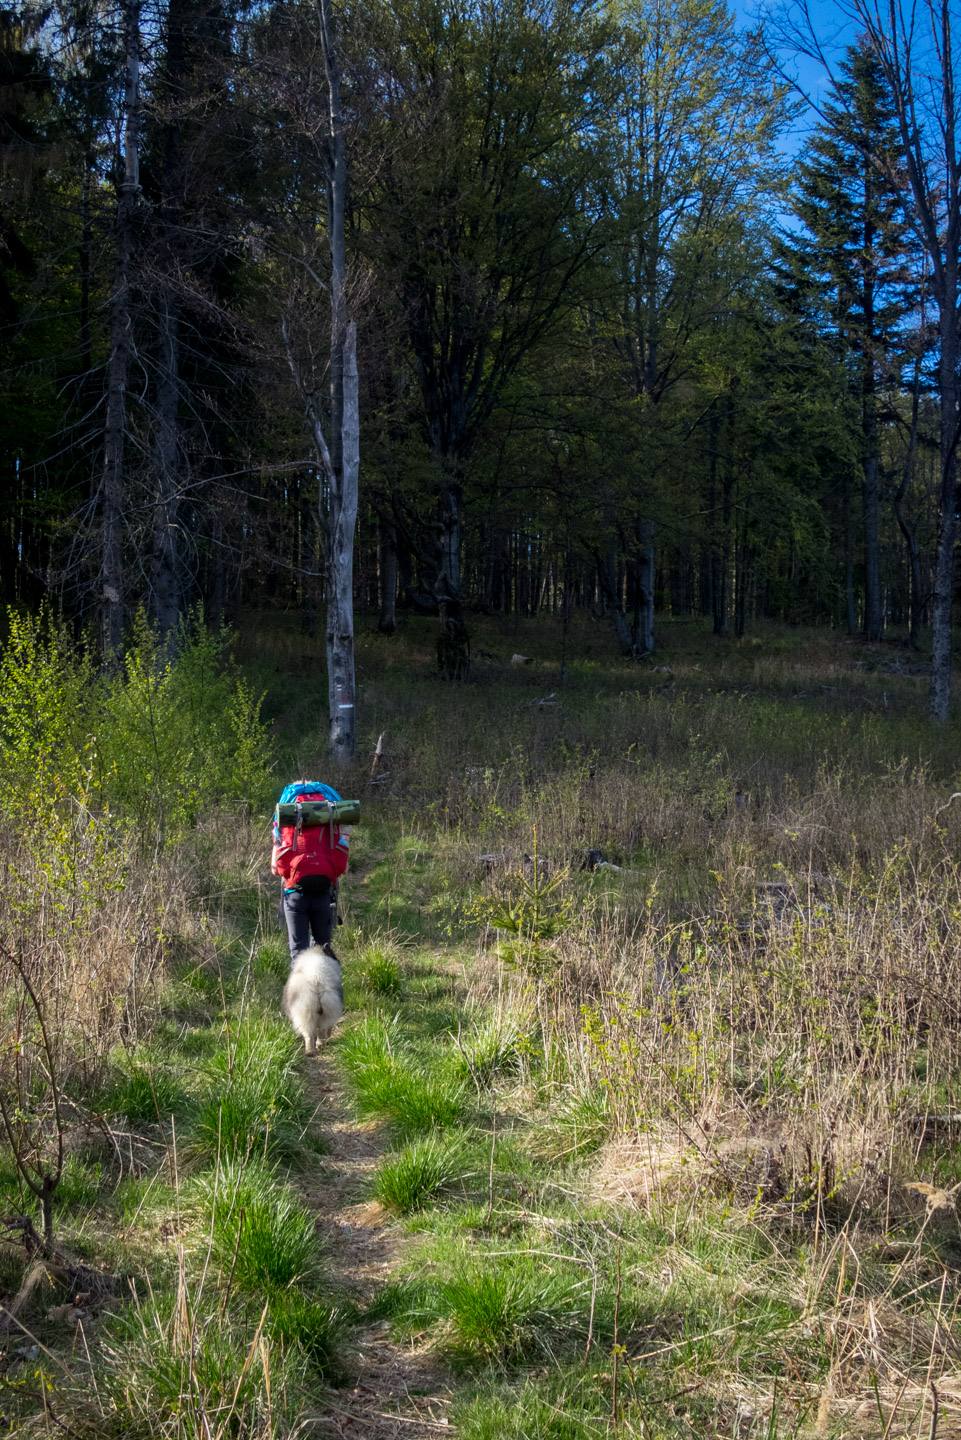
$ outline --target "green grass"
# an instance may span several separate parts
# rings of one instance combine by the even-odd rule
[[[509,1386],[502,1380],[487,1383],[472,1390],[456,1404],[452,1418],[461,1440],[607,1440],[611,1433],[610,1373],[585,1371],[583,1366],[571,1366],[542,1378],[524,1380]]]
[[[182,1074],[173,1069],[163,1047],[155,1043],[132,1050],[115,1053],[112,1069],[104,1085],[100,1100],[103,1110],[123,1116],[129,1123],[150,1122],[168,1123],[171,1115],[183,1117],[189,1105],[189,1093]]]
[[[268,1332],[272,1340],[288,1352],[304,1357],[318,1376],[332,1380],[339,1378],[343,1368],[344,1345],[354,1320],[352,1312],[344,1306],[294,1290],[286,1290],[271,1295],[269,1303]]]
[[[409,1214],[427,1208],[464,1180],[464,1150],[462,1145],[448,1133],[430,1133],[413,1141],[397,1152],[388,1154],[382,1162],[374,1183],[374,1195],[389,1209],[401,1215]]]
[[[478,1087],[489,1086],[499,1077],[516,1075],[522,1068],[532,1048],[532,1040],[536,1033],[536,1021],[525,1022],[525,1017],[497,1011],[476,1019],[459,1033],[457,1039],[459,1062],[464,1074]]]
[[[951,1009],[961,984],[956,946],[961,805],[937,812],[958,782],[952,738],[918,718],[912,679],[889,665],[895,650],[775,630],[719,647],[698,625],[663,627],[671,673],[617,662],[606,654],[603,627],[576,623],[561,692],[552,623],[478,622],[483,648],[534,654],[526,671],[487,660],[467,686],[440,686],[433,676],[433,627],[415,618],[394,642],[361,633],[362,759],[343,776],[343,790],[363,795],[364,817],[343,891],[349,923],[339,934],[349,1012],[321,1067],[310,1070],[278,1008],[288,956],[264,874],[264,835],[211,821],[194,839],[203,911],[176,916],[176,961],[139,1033],[150,1038],[105,1056],[94,1110],[107,1118],[118,1144],[82,1145],[71,1132],[71,1157],[56,1209],[58,1244],[133,1280],[90,1331],[97,1396],[84,1377],[53,1396],[65,1423],[85,1434],[84,1385],[117,1433],[178,1440],[290,1434],[324,1412],[322,1381],[356,1380],[353,1306],[335,1292],[310,1208],[328,1084],[343,1078],[357,1115],[388,1132],[372,1191],[390,1213],[378,1243],[391,1261],[382,1290],[356,1276],[356,1303],[429,1355],[437,1394],[452,1393],[451,1421],[465,1440],[808,1440],[828,1376],[840,1354],[847,1392],[821,1425],[833,1435],[875,1403],[875,1381],[887,1417],[906,1376],[915,1395],[932,1379],[951,1388],[958,1334],[955,1237],[933,1223],[917,1247],[924,1200],[905,1198],[904,1180],[954,1185],[959,1173],[952,1131],[923,1141],[918,1116],[961,1112],[961,1047]],[[290,639],[277,621],[278,654],[302,680],[276,679],[274,654],[259,657],[276,725],[276,774],[305,773],[323,748],[323,639]],[[486,921],[505,898],[523,897],[536,825],[538,854],[559,879],[556,934],[544,939],[540,978],[504,966]],[[787,925],[774,920],[759,886],[789,879],[800,898]],[[365,746],[388,729],[391,783],[368,788]],[[39,1407],[4,1390],[4,1416],[38,1425]],[[76,1369],[76,1337],[51,1327],[41,1338]],[[5,1213],[21,1206],[11,1168],[0,1158]],[[931,1429],[903,1404],[890,1433]],[[624,868],[578,869],[588,846]],[[71,1127],[94,1095],[71,1082]],[[11,1293],[24,1272],[16,1255],[0,1277]]]
[[[533,1143],[539,1154],[552,1160],[583,1159],[595,1153],[611,1138],[614,1127],[614,1116],[609,1095],[602,1086],[582,1084],[555,1091],[551,1094],[551,1108],[544,1116]]]
[[[230,1160],[218,1168],[213,1177],[202,1182],[205,1207],[209,1217],[212,1251],[221,1269],[241,1289],[270,1292],[301,1283],[317,1271],[319,1244],[313,1218],[303,1203],[271,1167],[255,1156],[244,1161]]]
[[[265,1013],[255,1016],[243,1010],[225,1024],[218,1049],[207,1066],[193,1117],[193,1144],[197,1153],[206,1158],[243,1159],[256,1152],[294,1163],[322,1143],[311,1124],[312,1112],[306,1101],[297,1039],[279,1016]]]
[[[590,1279],[583,1273],[558,1262],[547,1268],[531,1257],[520,1254],[494,1259],[478,1258],[465,1261],[440,1287],[439,1302],[447,1323],[446,1343],[454,1355],[471,1360],[523,1361],[539,1356],[550,1360],[562,1349],[585,1343],[590,1327]]]
[[[398,1135],[410,1135],[455,1125],[465,1112],[466,1094],[464,1082],[453,1070],[439,1063],[429,1067],[411,1052],[397,1027],[374,1018],[348,1032],[340,1043],[339,1052],[351,1085],[355,1103],[361,1114],[379,1116],[387,1120]]]
[[[119,1434],[154,1436],[173,1434],[186,1440],[203,1440],[211,1435],[236,1435],[264,1433],[272,1410],[266,1385],[265,1348],[253,1342],[262,1329],[259,1315],[241,1326],[236,1323],[236,1316],[213,1303],[201,1308],[188,1288],[133,1303],[112,1320],[103,1344],[105,1361],[100,1382],[111,1402]]]
[[[362,973],[365,987],[373,995],[397,1000],[404,994],[405,986],[404,973],[399,960],[389,940],[375,939],[368,944],[357,959]]]
[[[290,954],[286,936],[276,935],[265,939],[257,947],[253,958],[256,975],[273,980],[286,981],[290,968]]]
[[[436,1279],[407,1282],[383,1300],[383,1307],[403,1329],[429,1326],[444,1351],[456,1362],[471,1365],[513,1366],[538,1361],[552,1361],[588,1344],[608,1345],[612,1334],[612,1297],[608,1279],[562,1255],[489,1248],[455,1255]]]

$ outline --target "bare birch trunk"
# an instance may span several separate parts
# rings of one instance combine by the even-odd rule
[[[327,134],[328,169],[327,182],[328,237],[331,262],[330,448],[323,444],[319,409],[314,406],[314,431],[319,459],[329,480],[329,506],[324,520],[327,536],[327,646],[330,754],[340,764],[347,764],[354,755],[356,738],[353,590],[353,553],[358,503],[359,461],[359,393],[356,354],[356,326],[347,320],[345,221],[347,177],[345,130],[341,108],[339,67],[334,40],[330,0],[316,0],[328,93]]]
[[[125,499],[124,455],[126,423],[126,395],[129,366],[133,351],[129,277],[135,219],[139,194],[139,159],[140,19],[139,0],[127,0],[124,11],[126,66],[124,98],[124,176],[117,206],[114,276],[110,304],[110,348],[107,366],[105,427],[101,517],[102,645],[106,659],[120,654],[122,649],[124,580],[123,543]]]
[[[346,764],[353,756],[356,744],[353,588],[353,553],[358,504],[359,448],[359,403],[355,324],[349,323],[341,373],[343,405],[341,474],[336,492],[332,483],[328,536],[327,656],[329,707],[329,751],[339,763]]]

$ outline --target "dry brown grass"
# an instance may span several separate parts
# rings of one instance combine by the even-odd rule
[[[138,1038],[162,976],[165,935],[178,931],[187,921],[190,892],[174,862],[156,863],[131,861],[122,838],[88,814],[77,812],[72,817],[69,856],[46,849],[43,833],[7,834],[3,843],[3,889],[0,928],[3,950],[30,980],[68,1060],[88,1078],[113,1042]],[[18,989],[8,968],[3,993],[9,1002]],[[8,1026],[14,1018],[9,1003],[4,1016]]]

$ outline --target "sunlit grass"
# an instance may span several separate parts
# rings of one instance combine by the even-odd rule
[[[389,1209],[401,1214],[408,1214],[428,1207],[464,1179],[464,1150],[459,1141],[442,1132],[429,1134],[411,1142],[399,1151],[388,1154],[382,1162],[375,1181],[374,1191],[377,1198]]]

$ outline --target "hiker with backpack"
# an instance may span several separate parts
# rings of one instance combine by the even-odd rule
[[[352,802],[343,802],[334,788],[319,782],[301,780],[288,785],[282,792],[274,817],[271,871],[283,879],[282,910],[288,933],[291,959],[314,944],[323,947],[330,942],[336,911],[337,883],[348,867],[349,829],[339,818],[352,807]]]

